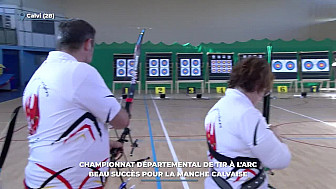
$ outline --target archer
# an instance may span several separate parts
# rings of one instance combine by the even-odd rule
[[[104,82],[98,71],[89,64],[92,59],[94,48],[95,29],[88,23],[82,20],[70,20],[59,24],[59,35],[57,39],[58,51],[51,51],[47,58],[31,78],[24,92],[23,99],[23,105],[28,123],[29,134],[28,138],[30,151],[27,165],[25,169],[25,188],[87,188],[102,189],[105,181],[104,177],[89,177],[89,172],[100,172],[107,171],[108,167],[79,167],[80,162],[109,162],[110,154],[109,149],[123,147],[120,142],[109,141],[109,136],[107,123],[118,129],[126,128],[130,122],[128,112],[122,108]]]

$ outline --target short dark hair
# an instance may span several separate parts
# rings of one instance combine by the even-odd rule
[[[83,43],[88,39],[94,39],[95,33],[96,32],[94,28],[87,22],[83,20],[77,19],[71,19],[73,20],[68,20],[60,23],[59,26],[59,34],[57,38],[57,45],[58,49],[67,48],[65,49],[72,50],[78,50]]]
[[[229,88],[234,88],[239,87],[246,91],[247,92],[255,92],[253,91],[261,92],[266,89],[266,91],[270,91],[272,87],[274,77],[270,67],[270,65],[266,60],[262,58],[250,57],[251,58],[244,59],[241,61],[236,65],[234,67],[231,74],[229,82]]]

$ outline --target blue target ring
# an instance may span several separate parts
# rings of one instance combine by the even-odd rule
[[[322,60],[320,60],[319,62],[318,60],[317,67],[321,70],[322,70],[326,68],[327,66],[326,62]]]
[[[162,60],[161,64],[163,65],[161,66],[167,66],[168,64],[169,63],[165,60]]]
[[[151,62],[151,66],[157,66],[158,64],[157,60],[152,60]]]
[[[183,66],[188,66],[188,61],[186,60],[185,59],[182,63]]]
[[[194,69],[193,72],[195,75],[198,74],[199,74],[199,70],[198,69]]]
[[[118,74],[120,75],[124,75],[125,73],[123,69],[119,69]]]
[[[313,63],[310,61],[306,61],[304,64],[305,69],[310,70],[313,68]]]
[[[131,61],[129,61],[129,65],[130,67],[134,67],[135,65],[135,61],[133,60]]]
[[[185,75],[189,74],[189,69],[185,68],[182,70],[183,75],[184,74]]]
[[[168,71],[167,69],[162,69],[161,72],[162,75],[167,75]]]
[[[199,60],[193,60],[193,66],[197,66],[195,67],[199,66],[200,62]]]
[[[283,66],[282,67],[282,63],[280,61],[276,61],[273,65],[273,68],[276,70],[281,70]]]
[[[152,69],[151,72],[152,75],[156,75],[157,74],[157,70],[156,69]]]
[[[286,68],[289,70],[293,70],[295,67],[295,66],[294,62],[290,61],[289,60],[286,64]]]
[[[125,66],[125,62],[123,60],[119,60],[118,62],[118,66],[122,67]]]

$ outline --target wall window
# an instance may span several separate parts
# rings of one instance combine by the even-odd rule
[[[47,34],[54,35],[55,34],[54,21],[44,20],[42,21],[34,21],[30,22],[32,23],[32,32],[37,33],[43,34]]]

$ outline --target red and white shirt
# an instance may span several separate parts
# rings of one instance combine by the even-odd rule
[[[205,128],[208,141],[214,150],[221,154],[231,158],[241,157],[258,158],[263,166],[272,169],[281,169],[288,166],[291,158],[291,155],[286,144],[280,142],[270,129],[261,113],[243,93],[235,89],[227,89],[226,95],[217,102],[209,111],[205,119]],[[238,176],[233,176],[226,181],[231,185],[233,189],[241,188],[241,185],[249,179],[254,177],[259,171],[255,168],[248,168],[244,169],[239,169],[238,172],[246,172],[247,176],[240,177]],[[205,179],[205,189],[212,189],[219,188],[212,178],[209,177]],[[229,166],[223,167],[219,166],[214,168],[217,172],[228,173],[234,168]],[[208,151],[208,159],[212,162],[217,162],[217,161]],[[267,179],[259,188],[267,188]],[[226,180],[226,176],[222,177]]]
[[[45,61],[34,74],[25,89],[23,97],[23,106],[27,117],[29,133],[29,153],[28,164],[25,169],[25,181],[28,187],[33,188],[47,187],[60,188],[94,188],[102,185],[102,180],[98,177],[89,177],[88,173],[94,169],[101,171],[106,171],[106,167],[98,168],[80,167],[79,162],[96,162],[109,161],[109,138],[108,129],[105,123],[111,121],[120,110],[121,106],[114,97],[97,70],[87,63],[79,62],[72,56],[64,52],[58,51],[50,52]]]

